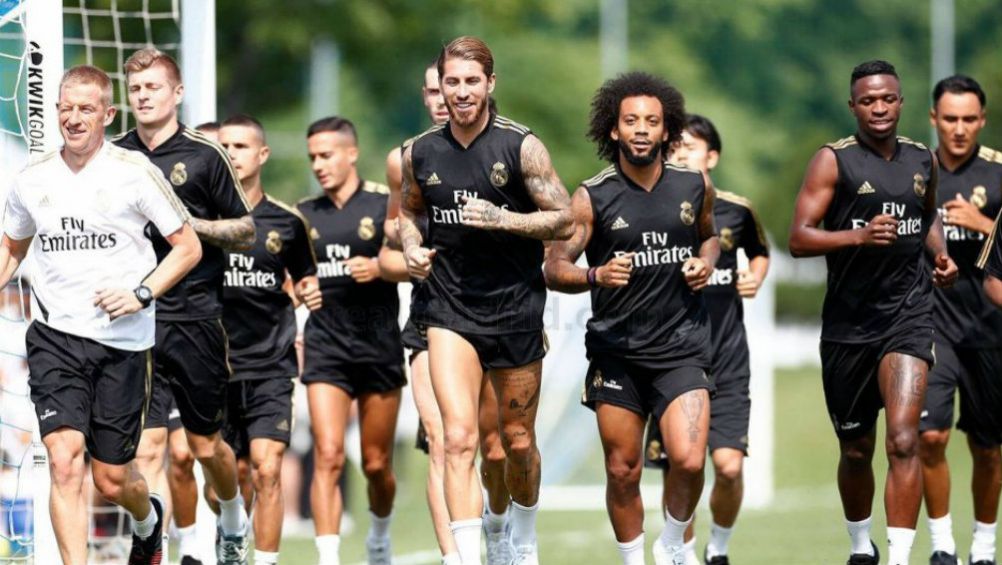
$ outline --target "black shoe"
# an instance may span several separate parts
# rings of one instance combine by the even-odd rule
[[[186,555],[181,558],[180,565],[203,565],[202,561],[188,555]]]
[[[706,550],[704,547],[704,565],[729,565],[729,559],[727,555],[718,555],[711,558],[707,558]]]
[[[871,546],[873,550],[873,555],[861,554],[852,554],[847,562],[847,565],[878,565],[880,561],[879,551],[874,543],[871,540]]]
[[[954,554],[950,554],[944,551],[936,551],[931,554],[929,561],[929,565],[959,565],[958,557]]]
[[[990,560],[981,560],[976,562],[970,561],[969,560],[969,565],[996,565],[996,561],[994,559]]]
[[[133,533],[132,538],[132,545],[128,563],[132,565],[160,565],[163,558],[163,525],[164,503],[159,495],[151,493],[150,498],[151,507],[156,514],[157,520],[153,532],[145,539],[141,539]]]

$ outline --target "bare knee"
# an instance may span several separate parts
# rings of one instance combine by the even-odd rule
[[[329,473],[340,473],[343,468],[345,460],[345,455],[343,443],[331,442],[316,443],[314,449],[314,464],[317,471]]]
[[[506,454],[510,458],[516,461],[529,461],[533,456],[536,449],[533,432],[522,425],[509,425],[504,428],[503,442]]]
[[[623,453],[619,451],[613,451],[607,455],[605,463],[607,480],[610,485],[618,489],[624,489],[639,484],[642,471],[642,461],[640,456]]]
[[[888,429],[886,437],[886,447],[888,458],[892,460],[897,459],[908,459],[916,456],[918,451],[918,435],[916,430],[903,427],[900,429]]]
[[[505,450],[499,435],[495,433],[485,439],[481,444],[481,448],[482,462],[485,469],[492,469],[503,468],[506,458]]]
[[[50,448],[48,453],[50,468],[51,481],[58,485],[70,485],[81,481],[85,471],[84,458],[82,449],[78,450],[61,447]]]
[[[370,453],[363,455],[363,461],[362,463],[363,473],[369,482],[381,482],[386,480],[392,473],[392,467],[389,453]]]
[[[166,451],[166,440],[158,433],[154,432],[144,436],[140,442],[135,455],[135,460],[137,465],[144,469],[150,469],[151,467],[162,468]]]
[[[852,440],[844,440],[840,442],[840,456],[842,464],[854,469],[859,469],[870,468],[874,452],[874,439],[869,436],[863,438]]]
[[[972,442],[969,442],[970,450],[975,469],[984,472],[994,474],[998,472],[1002,466],[1002,451],[999,446],[989,447],[980,446]]]
[[[189,434],[188,439],[191,453],[194,458],[203,463],[211,461],[216,457],[221,439],[220,434],[216,433],[210,436],[204,436]]]
[[[259,492],[275,490],[279,486],[281,479],[281,458],[270,457],[261,461],[257,461],[253,463],[252,477],[255,488]]]
[[[742,480],[743,472],[743,459],[741,454],[736,456],[714,461],[715,478],[716,482],[720,483],[724,486],[730,486],[740,484]]]
[[[921,433],[919,437],[919,455],[923,463],[928,466],[941,463],[945,461],[945,453],[950,435],[949,430],[930,430]]]
[[[110,473],[95,473],[93,478],[95,487],[102,496],[109,501],[116,504],[122,500],[125,489],[125,473],[112,472]]]
[[[444,450],[446,460],[458,459],[471,461],[474,459],[479,441],[479,435],[477,430],[463,426],[456,426],[451,429],[446,430],[444,434]]]
[[[673,457],[669,456],[670,461],[669,466],[670,471],[680,473],[689,476],[701,475],[703,473],[705,464],[705,454],[700,451],[690,449],[687,453],[681,454]]]

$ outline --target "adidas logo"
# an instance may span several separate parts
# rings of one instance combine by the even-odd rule
[[[46,195],[42,197],[42,198],[39,202],[39,207],[50,207],[51,205],[50,203],[47,195]]]
[[[627,228],[630,226],[620,215],[614,222],[611,227],[611,230],[617,230]]]
[[[858,189],[856,193],[860,195],[867,194],[874,194],[875,190],[868,181],[864,181],[864,182]]]
[[[442,183],[438,176],[436,172],[432,172],[432,173],[425,183],[429,186],[434,185],[438,185]]]
[[[277,424],[276,429],[280,431],[283,431],[288,432],[290,429],[289,423],[287,419],[283,419],[280,423]]]

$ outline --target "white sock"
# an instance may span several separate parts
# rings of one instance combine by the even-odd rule
[[[503,514],[494,514],[488,505],[485,512],[484,519],[484,528],[489,533],[498,533],[503,531],[508,520],[509,516],[509,512],[508,508]]]
[[[975,520],[974,531],[970,554],[970,562],[974,562],[982,560],[989,561],[994,560],[996,540],[996,523],[983,523]]]
[[[180,556],[190,556],[198,559],[198,543],[196,529],[196,525],[194,524],[181,528],[177,528],[176,532],[179,545],[179,552]]]
[[[928,524],[931,540],[932,552],[942,551],[952,555],[956,555],[956,550],[955,541],[952,532],[952,519],[949,513],[940,518],[928,518]]]
[[[150,510],[146,517],[141,520],[133,514],[133,532],[141,539],[145,540],[152,534],[156,525],[157,519],[156,511],[151,501],[150,506]]]
[[[462,565],[481,565],[481,560],[480,556],[481,540],[482,519],[477,518],[450,522],[449,526],[454,538],[461,561]]]
[[[692,515],[686,521],[680,521],[675,518],[665,509],[665,524],[660,536],[660,541],[665,548],[680,547],[684,546],[684,533],[692,519]]]
[[[888,565],[909,565],[910,554],[916,533],[915,529],[891,527],[887,527],[888,545]]]
[[[863,520],[855,522],[846,520],[846,525],[850,540],[850,554],[858,554],[873,555],[873,547],[871,543],[871,537],[870,533],[872,518],[869,517]]]
[[[525,507],[512,500],[509,512],[509,517],[511,524],[511,531],[512,543],[515,547],[536,544],[536,517],[539,506],[538,502],[533,507]]]
[[[227,500],[219,499],[220,515],[220,523],[224,533],[230,535],[242,532],[247,520],[247,516],[242,496],[238,494],[233,499]]]
[[[256,549],[254,551],[254,565],[276,565],[278,562],[279,552],[267,552]]]
[[[686,565],[703,565],[696,552],[697,540],[696,536],[692,536],[694,537],[688,541],[684,542],[683,548],[684,548],[685,561]]]
[[[644,533],[642,533],[632,541],[622,543],[617,541],[617,545],[622,561],[623,565],[645,565],[645,538]]]
[[[453,552],[447,554],[442,557],[441,565],[462,565],[462,562],[458,553],[459,552]]]
[[[379,517],[370,511],[370,515],[371,523],[368,535],[369,539],[381,540],[389,537],[389,530],[392,517],[392,512],[388,515],[384,517]]]
[[[315,542],[319,555],[318,565],[340,565],[339,557],[340,535],[322,535],[316,537]]]
[[[728,545],[733,529],[720,526],[715,523],[711,523],[710,536],[706,551],[706,555],[708,559],[717,556],[723,556],[728,554]]]

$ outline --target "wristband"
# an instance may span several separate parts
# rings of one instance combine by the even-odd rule
[[[598,286],[596,278],[597,272],[597,267],[590,267],[587,271],[586,279],[589,287],[594,288]]]

